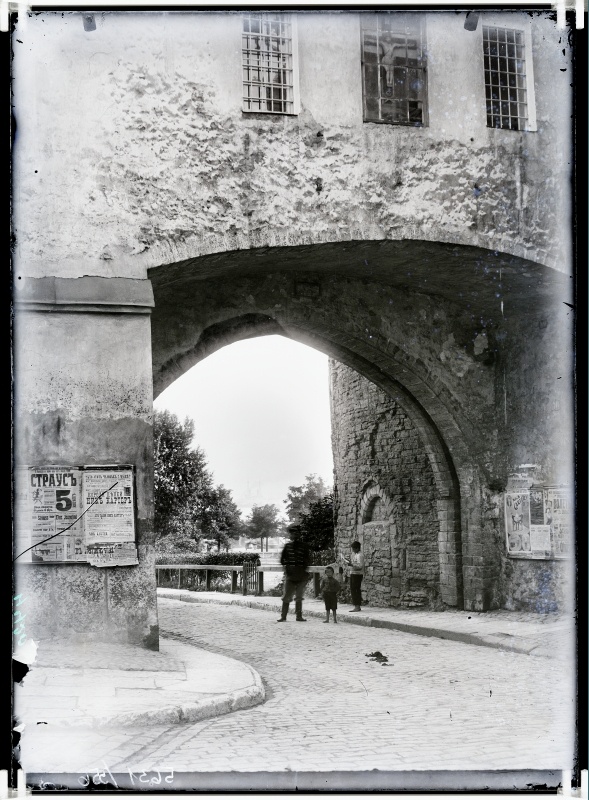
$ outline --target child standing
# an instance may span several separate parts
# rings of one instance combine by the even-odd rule
[[[332,567],[326,567],[323,577],[320,584],[321,593],[324,600],[326,611],[326,618],[323,623],[329,623],[329,618],[330,610],[332,611],[334,624],[337,624],[337,596],[340,589],[340,583],[334,578],[334,571]]]
[[[364,557],[361,551],[361,545],[359,541],[354,541],[351,546],[352,551],[350,557],[346,562],[351,568],[350,577],[350,590],[352,602],[354,606],[350,611],[355,612],[361,611],[361,587],[364,571]]]

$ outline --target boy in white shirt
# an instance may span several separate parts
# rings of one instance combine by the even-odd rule
[[[351,567],[350,576],[350,589],[351,597],[354,607],[348,611],[352,612],[357,612],[361,611],[361,587],[364,571],[364,558],[361,549],[361,545],[359,541],[354,541],[351,546],[352,552],[349,559],[345,562]]]

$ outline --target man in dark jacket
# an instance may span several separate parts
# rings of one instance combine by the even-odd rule
[[[301,529],[299,525],[293,524],[287,528],[291,540],[285,545],[281,555],[281,563],[284,568],[284,591],[282,599],[282,610],[281,617],[276,621],[281,622],[286,621],[290,602],[295,596],[296,621],[306,621],[302,616],[302,606],[304,590],[310,576],[307,569],[310,564],[310,552],[307,546],[301,539]]]

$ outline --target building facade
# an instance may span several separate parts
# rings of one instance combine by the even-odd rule
[[[277,333],[320,349],[331,357],[338,546],[359,536],[372,555],[366,584],[369,602],[490,609],[499,606],[556,609],[571,592],[571,513],[553,519],[547,509],[570,502],[573,479],[571,162],[571,54],[566,35],[545,12],[460,13],[424,10],[417,12],[171,12],[35,13],[19,20],[14,32],[14,250],[15,464],[25,475],[15,533],[17,591],[28,598],[32,631],[158,646],[153,554],[152,398],[202,358],[240,338]],[[57,481],[79,475],[78,519]],[[76,532],[69,550],[63,533],[41,552],[41,542],[66,523]]]

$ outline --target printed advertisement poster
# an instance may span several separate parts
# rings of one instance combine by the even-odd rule
[[[90,551],[93,545],[111,546],[117,543],[126,543],[135,541],[134,518],[133,469],[97,469],[86,466],[83,477],[83,493],[84,521],[87,547]]]
[[[573,544],[572,540],[573,532],[573,510],[572,495],[568,487],[544,487],[544,505],[545,521],[551,528],[553,553],[555,557],[562,558],[571,557],[573,550]]]
[[[139,564],[135,542],[134,482],[132,467],[89,468],[64,466],[45,466],[41,467],[16,467],[15,472],[15,494],[14,541],[15,557],[22,563],[88,562],[96,566],[126,566]]]
[[[134,542],[116,542],[112,541],[99,544],[93,544],[88,547],[87,559],[90,564],[97,567],[120,566],[130,566],[138,564],[137,550]]]
[[[527,555],[531,558],[532,550],[530,536],[530,507],[529,492],[505,492],[505,519],[507,546],[508,555]]]
[[[65,466],[22,467],[15,470],[15,554],[21,561],[34,563],[65,561],[82,561],[86,560],[81,512],[81,472],[79,468]]]
[[[544,493],[542,488],[530,490],[530,520],[532,525],[542,526],[546,524],[544,513]]]
[[[527,491],[523,490],[506,492],[505,497],[505,518],[508,555],[532,558],[566,558],[572,555],[573,524],[572,519],[572,494],[567,486],[536,486]]]
[[[549,525],[541,525],[531,524],[530,529],[530,537],[532,553],[536,552],[541,553],[543,557],[548,557],[551,552],[551,531]]]

